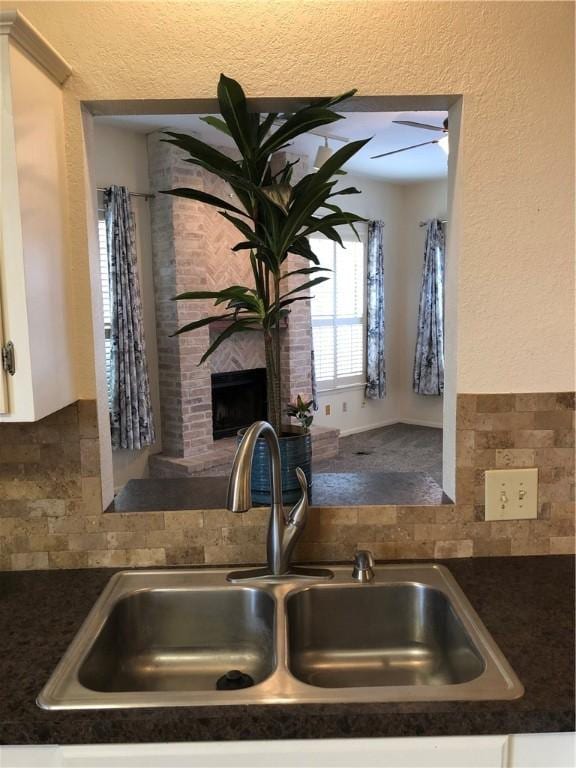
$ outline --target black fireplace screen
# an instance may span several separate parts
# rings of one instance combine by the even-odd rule
[[[212,398],[213,436],[216,439],[235,435],[239,429],[245,428],[255,421],[267,418],[266,372],[266,368],[260,368],[233,372],[211,374]]]

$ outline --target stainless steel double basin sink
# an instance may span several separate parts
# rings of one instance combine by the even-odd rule
[[[515,699],[523,694],[522,685],[448,570],[437,564],[387,565],[375,567],[375,580],[365,585],[352,580],[350,567],[332,567],[334,578],[329,581],[255,581],[239,585],[226,582],[227,569],[124,571],[113,576],[37,700],[46,709],[118,708],[247,704]],[[232,670],[242,672],[226,678],[252,682],[250,686],[232,690],[219,690],[216,683]]]

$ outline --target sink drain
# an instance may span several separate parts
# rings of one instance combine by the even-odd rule
[[[238,670],[230,670],[218,679],[216,685],[217,690],[237,690],[250,687],[254,685],[254,681],[251,676]]]

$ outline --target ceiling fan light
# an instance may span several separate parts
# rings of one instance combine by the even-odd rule
[[[322,167],[333,154],[333,150],[328,145],[328,141],[326,138],[324,146],[320,146],[317,151],[313,166],[314,171],[318,171]]]
[[[448,134],[447,134],[442,137],[442,138],[438,140],[438,145],[443,151],[447,156],[449,153],[449,139]]]

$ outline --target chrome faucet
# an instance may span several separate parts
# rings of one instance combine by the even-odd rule
[[[352,578],[362,583],[368,583],[374,580],[375,576],[374,569],[374,558],[372,554],[369,550],[358,550],[355,555]]]
[[[241,513],[248,511],[252,506],[251,484],[252,462],[257,440],[264,437],[268,446],[270,462],[271,492],[272,501],[267,539],[267,555],[268,567],[243,571],[230,572],[227,577],[229,581],[264,578],[279,580],[283,577],[320,578],[332,578],[332,572],[324,569],[306,569],[290,565],[291,555],[307,521],[309,507],[306,475],[299,466],[296,471],[302,494],[300,499],[286,516],[282,502],[281,458],[278,438],[272,426],[267,421],[259,421],[252,424],[246,431],[236,453],[229,481],[227,500],[227,507],[230,511]]]

